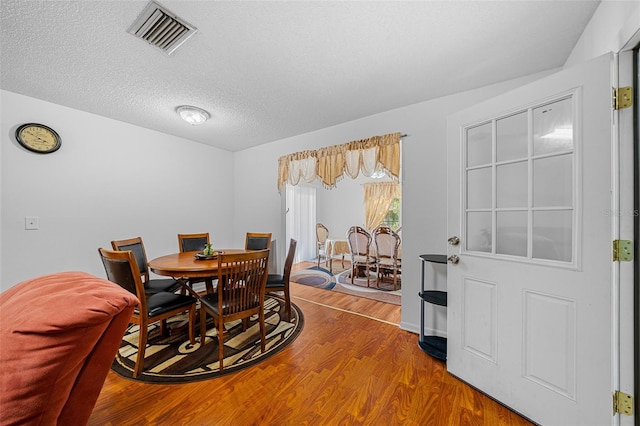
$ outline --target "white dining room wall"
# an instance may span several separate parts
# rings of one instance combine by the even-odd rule
[[[178,251],[177,232],[210,232],[215,243],[224,246],[232,243],[233,187],[227,183],[233,174],[233,155],[229,152],[176,137],[6,91],[0,91],[0,176],[1,289],[5,290],[23,280],[45,274],[68,270],[82,270],[101,277],[106,276],[96,250],[100,247],[110,248],[110,240],[139,236],[143,238],[149,258]],[[34,154],[20,147],[13,136],[20,123],[37,122],[51,126],[62,136],[61,150],[48,155]],[[36,216],[39,220],[39,230],[25,230],[25,216]]]
[[[317,192],[317,221],[323,223],[329,230],[329,236],[332,238],[344,239],[348,230],[351,226],[358,226],[365,227],[364,188],[364,184],[368,182],[389,181],[389,178],[378,180],[364,177],[360,174],[356,179],[346,176],[337,184],[335,188],[327,188],[316,182]]]

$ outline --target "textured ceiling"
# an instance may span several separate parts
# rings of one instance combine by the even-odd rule
[[[320,129],[380,112],[509,79],[562,66],[596,8],[599,1],[338,1],[161,1],[157,2],[200,30],[170,56],[126,32],[148,1],[47,1],[1,0],[0,88],[233,151]],[[202,126],[191,126],[181,120],[174,109],[183,103],[207,109],[213,118]]]

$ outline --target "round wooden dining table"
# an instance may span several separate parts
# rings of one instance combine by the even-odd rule
[[[213,291],[212,278],[217,276],[219,261],[217,257],[210,259],[196,259],[195,255],[199,251],[190,251],[171,254],[155,258],[148,262],[149,269],[155,274],[165,276],[169,276],[181,282],[185,288],[194,296],[199,296],[189,286],[185,284],[185,279],[194,278],[205,278],[205,282],[208,293]],[[221,249],[222,254],[232,254],[245,253],[251,250],[239,249]]]

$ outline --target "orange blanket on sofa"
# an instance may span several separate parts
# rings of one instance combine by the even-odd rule
[[[22,282],[0,294],[0,364],[3,370],[0,376],[0,424],[79,425],[87,423],[138,299],[118,285],[83,272],[64,272],[44,276]]]

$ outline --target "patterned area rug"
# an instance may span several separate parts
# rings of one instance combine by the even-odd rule
[[[311,268],[292,272],[290,280],[302,284],[352,295],[394,304],[401,305],[401,290],[393,291],[392,283],[385,280],[381,283],[379,290],[375,285],[375,275],[370,276],[370,287],[367,287],[366,278],[354,278],[354,284],[351,284],[350,273],[350,268],[338,273],[335,277],[329,270],[315,266]],[[334,274],[336,271],[335,263],[340,263],[334,261]],[[401,288],[400,283],[397,288]]]
[[[315,267],[291,272],[290,280],[297,283],[319,288],[330,290],[333,289],[336,284],[335,276],[333,276],[327,269]]]
[[[168,323],[169,327],[181,330],[164,337],[160,335],[158,322],[149,327],[149,341],[145,353],[144,371],[134,379],[132,374],[138,349],[138,325],[131,325],[125,335],[118,353],[112,365],[112,370],[123,377],[142,382],[153,383],[185,383],[210,379],[226,374],[232,373],[255,364],[279,352],[292,342],[303,329],[304,319],[301,310],[292,302],[291,322],[287,321],[284,298],[268,295],[265,302],[266,342],[266,352],[261,354],[259,325],[257,315],[251,318],[246,331],[242,332],[242,321],[224,323],[227,333],[224,340],[224,369],[220,373],[219,366],[217,332],[209,316],[205,344],[201,349],[198,336],[195,345],[191,345],[188,338],[188,329],[184,325],[188,319],[186,314],[172,318]],[[197,316],[196,333],[199,329],[199,316]]]

